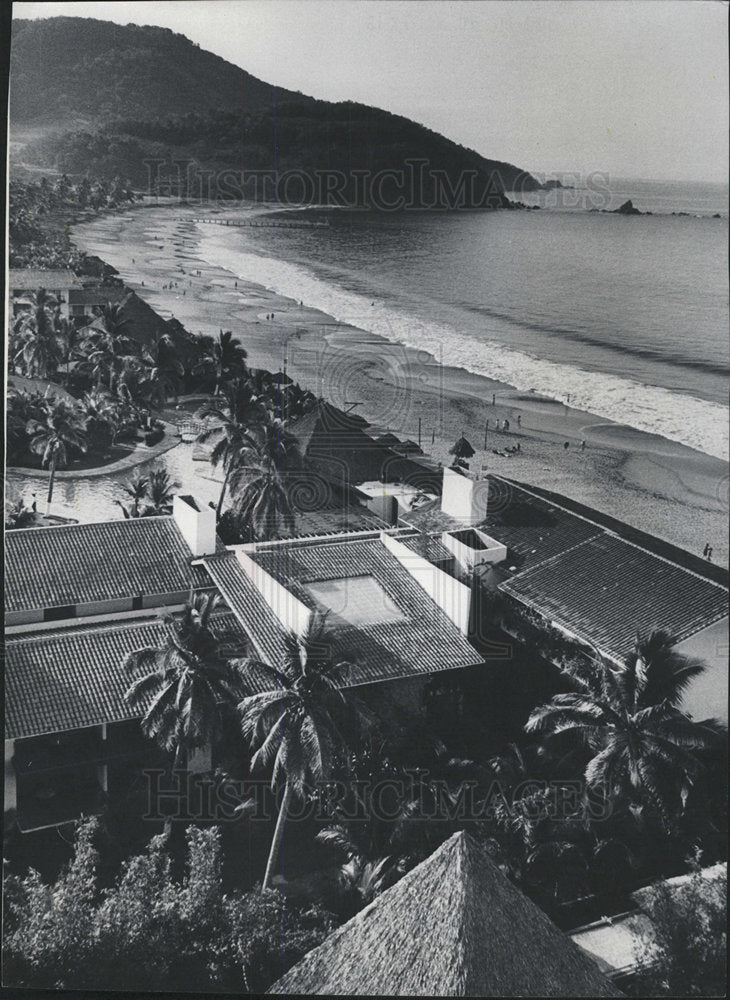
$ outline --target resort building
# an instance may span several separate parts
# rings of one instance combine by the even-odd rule
[[[40,287],[57,300],[62,316],[69,318],[69,301],[72,290],[81,287],[81,283],[71,270],[55,270],[39,268],[29,268],[27,269],[10,269],[8,276],[8,288],[12,317],[16,318],[22,313],[31,311],[34,305],[33,297]]]
[[[269,993],[294,995],[463,996],[482,997],[603,997],[623,995],[600,970],[594,959],[567,936],[505,877],[483,848],[465,832],[456,833],[427,858],[316,947],[269,989]]]
[[[89,811],[154,746],[140,738],[139,727],[122,696],[129,682],[120,665],[127,652],[162,641],[161,609],[180,611],[191,592],[219,591],[228,609],[219,616],[220,628],[239,630],[256,658],[278,666],[287,632],[303,633],[315,609],[327,613],[337,655],[351,664],[347,686],[387,688],[389,700],[414,705],[430,679],[466,668],[477,669],[495,655],[510,658],[509,644],[496,653],[489,637],[524,639],[534,627],[555,638],[556,659],[567,643],[593,647],[616,662],[631,650],[638,630],[667,629],[680,641],[679,649],[703,656],[710,669],[687,693],[685,708],[697,718],[723,715],[727,688],[727,586],[687,563],[692,558],[663,544],[662,554],[529,488],[497,477],[474,478],[444,469],[442,497],[404,514],[400,503],[394,521],[338,492],[336,499],[299,514],[294,538],[224,547],[216,537],[215,512],[187,496],[176,496],[172,516],[10,531],[6,536],[6,808],[15,810],[22,831],[62,822]],[[192,769],[207,770],[212,763],[208,751],[188,763]],[[270,681],[251,674],[251,684],[263,690]]]
[[[191,592],[219,590],[230,610],[219,617],[220,629],[239,629],[257,658],[278,665],[288,630],[302,633],[315,606],[331,612],[338,653],[353,663],[350,685],[369,685],[387,681],[425,681],[434,672],[478,664],[482,658],[468,639],[469,589],[438,566],[449,562],[449,554],[429,541],[435,565],[414,551],[416,535],[412,528],[386,535],[375,516],[365,511],[367,530],[352,531],[349,520],[343,533],[226,550],[216,538],[214,510],[178,495],[171,516],[12,531],[7,534],[5,594],[6,614],[6,811],[14,809],[20,830],[28,831],[70,820],[98,808],[104,793],[118,786],[154,747],[141,738],[138,725],[123,696],[129,682],[121,664],[126,653],[161,642],[164,633],[159,610],[180,611]],[[212,762],[207,752],[188,762],[192,770],[208,770]],[[252,687],[271,683],[251,673]]]
[[[96,281],[91,283],[87,281],[83,286],[79,284],[69,291],[68,308],[69,318],[73,319],[78,326],[91,321],[98,311],[110,304],[118,304],[130,294],[127,288],[121,284],[102,284]]]
[[[519,641],[536,628],[555,641],[556,662],[568,643],[596,650],[609,660],[618,663],[631,652],[638,634],[664,629],[674,637],[679,652],[705,660],[707,672],[693,682],[685,696],[684,709],[697,720],[715,717],[727,720],[728,676],[728,572],[661,540],[565,498],[495,475],[480,478],[446,469],[441,499],[404,514],[400,521],[438,538],[454,554],[464,573],[471,573],[474,592],[479,594],[483,615]],[[550,658],[550,643],[541,642],[542,653]]]

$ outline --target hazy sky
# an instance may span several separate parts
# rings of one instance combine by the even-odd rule
[[[489,157],[506,160],[532,171],[603,170],[617,176],[675,179],[726,180],[728,157],[728,92],[727,5],[711,0],[564,0],[449,2],[445,0],[198,0],[194,2],[14,3],[15,17],[46,17],[64,14],[170,27],[268,82],[330,100],[352,99],[408,116]]]

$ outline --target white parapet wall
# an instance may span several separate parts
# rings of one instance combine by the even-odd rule
[[[477,480],[448,468],[444,468],[442,489],[441,508],[443,512],[466,526],[473,525],[486,518],[489,486],[487,479]]]
[[[312,613],[310,609],[300,601],[285,587],[258,564],[242,549],[236,549],[236,557],[247,575],[252,581],[281,622],[285,629],[292,631],[299,635],[303,635],[306,631]]]
[[[464,635],[468,635],[471,605],[471,588],[455,579],[423,557],[412,551],[401,542],[383,531],[380,536],[382,542],[427,594],[446,614]]]
[[[200,504],[190,495],[176,495],[173,500],[173,517],[193,556],[198,557],[215,554],[216,550],[216,513],[214,509]]]
[[[466,530],[476,537],[477,545],[471,545],[457,537],[455,533],[444,532],[441,537],[442,543],[453,554],[456,561],[463,571],[470,572],[478,565],[489,564],[495,565],[504,561],[507,557],[507,547],[479,529],[473,527]]]

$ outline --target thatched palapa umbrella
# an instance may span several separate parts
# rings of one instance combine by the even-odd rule
[[[452,836],[439,849],[297,963],[268,992],[291,995],[314,994],[476,996],[606,997],[622,995],[601,972],[591,957],[562,932],[500,872],[485,850],[463,831]]]
[[[456,442],[453,447],[449,450],[449,454],[453,455],[459,459],[469,459],[475,454],[475,450],[467,439],[462,435]]]

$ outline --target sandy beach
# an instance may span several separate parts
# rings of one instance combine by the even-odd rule
[[[448,450],[463,432],[476,450],[471,469],[494,472],[562,493],[700,555],[709,541],[716,564],[728,565],[727,501],[730,480],[726,462],[655,435],[651,435],[448,365],[447,347],[443,359],[393,343],[364,330],[343,325],[331,316],[273,292],[210,263],[201,256],[200,234],[216,227],[191,221],[204,212],[190,207],[170,206],[142,208],[75,226],[71,236],[80,249],[98,255],[118,269],[122,279],[164,317],[175,316],[189,331],[215,334],[221,329],[232,329],[246,347],[251,366],[287,371],[297,382],[344,408],[354,407],[378,433],[387,430],[418,442],[433,461],[449,462]],[[510,457],[493,453],[520,444],[520,452]],[[509,432],[495,429],[508,420]]]

